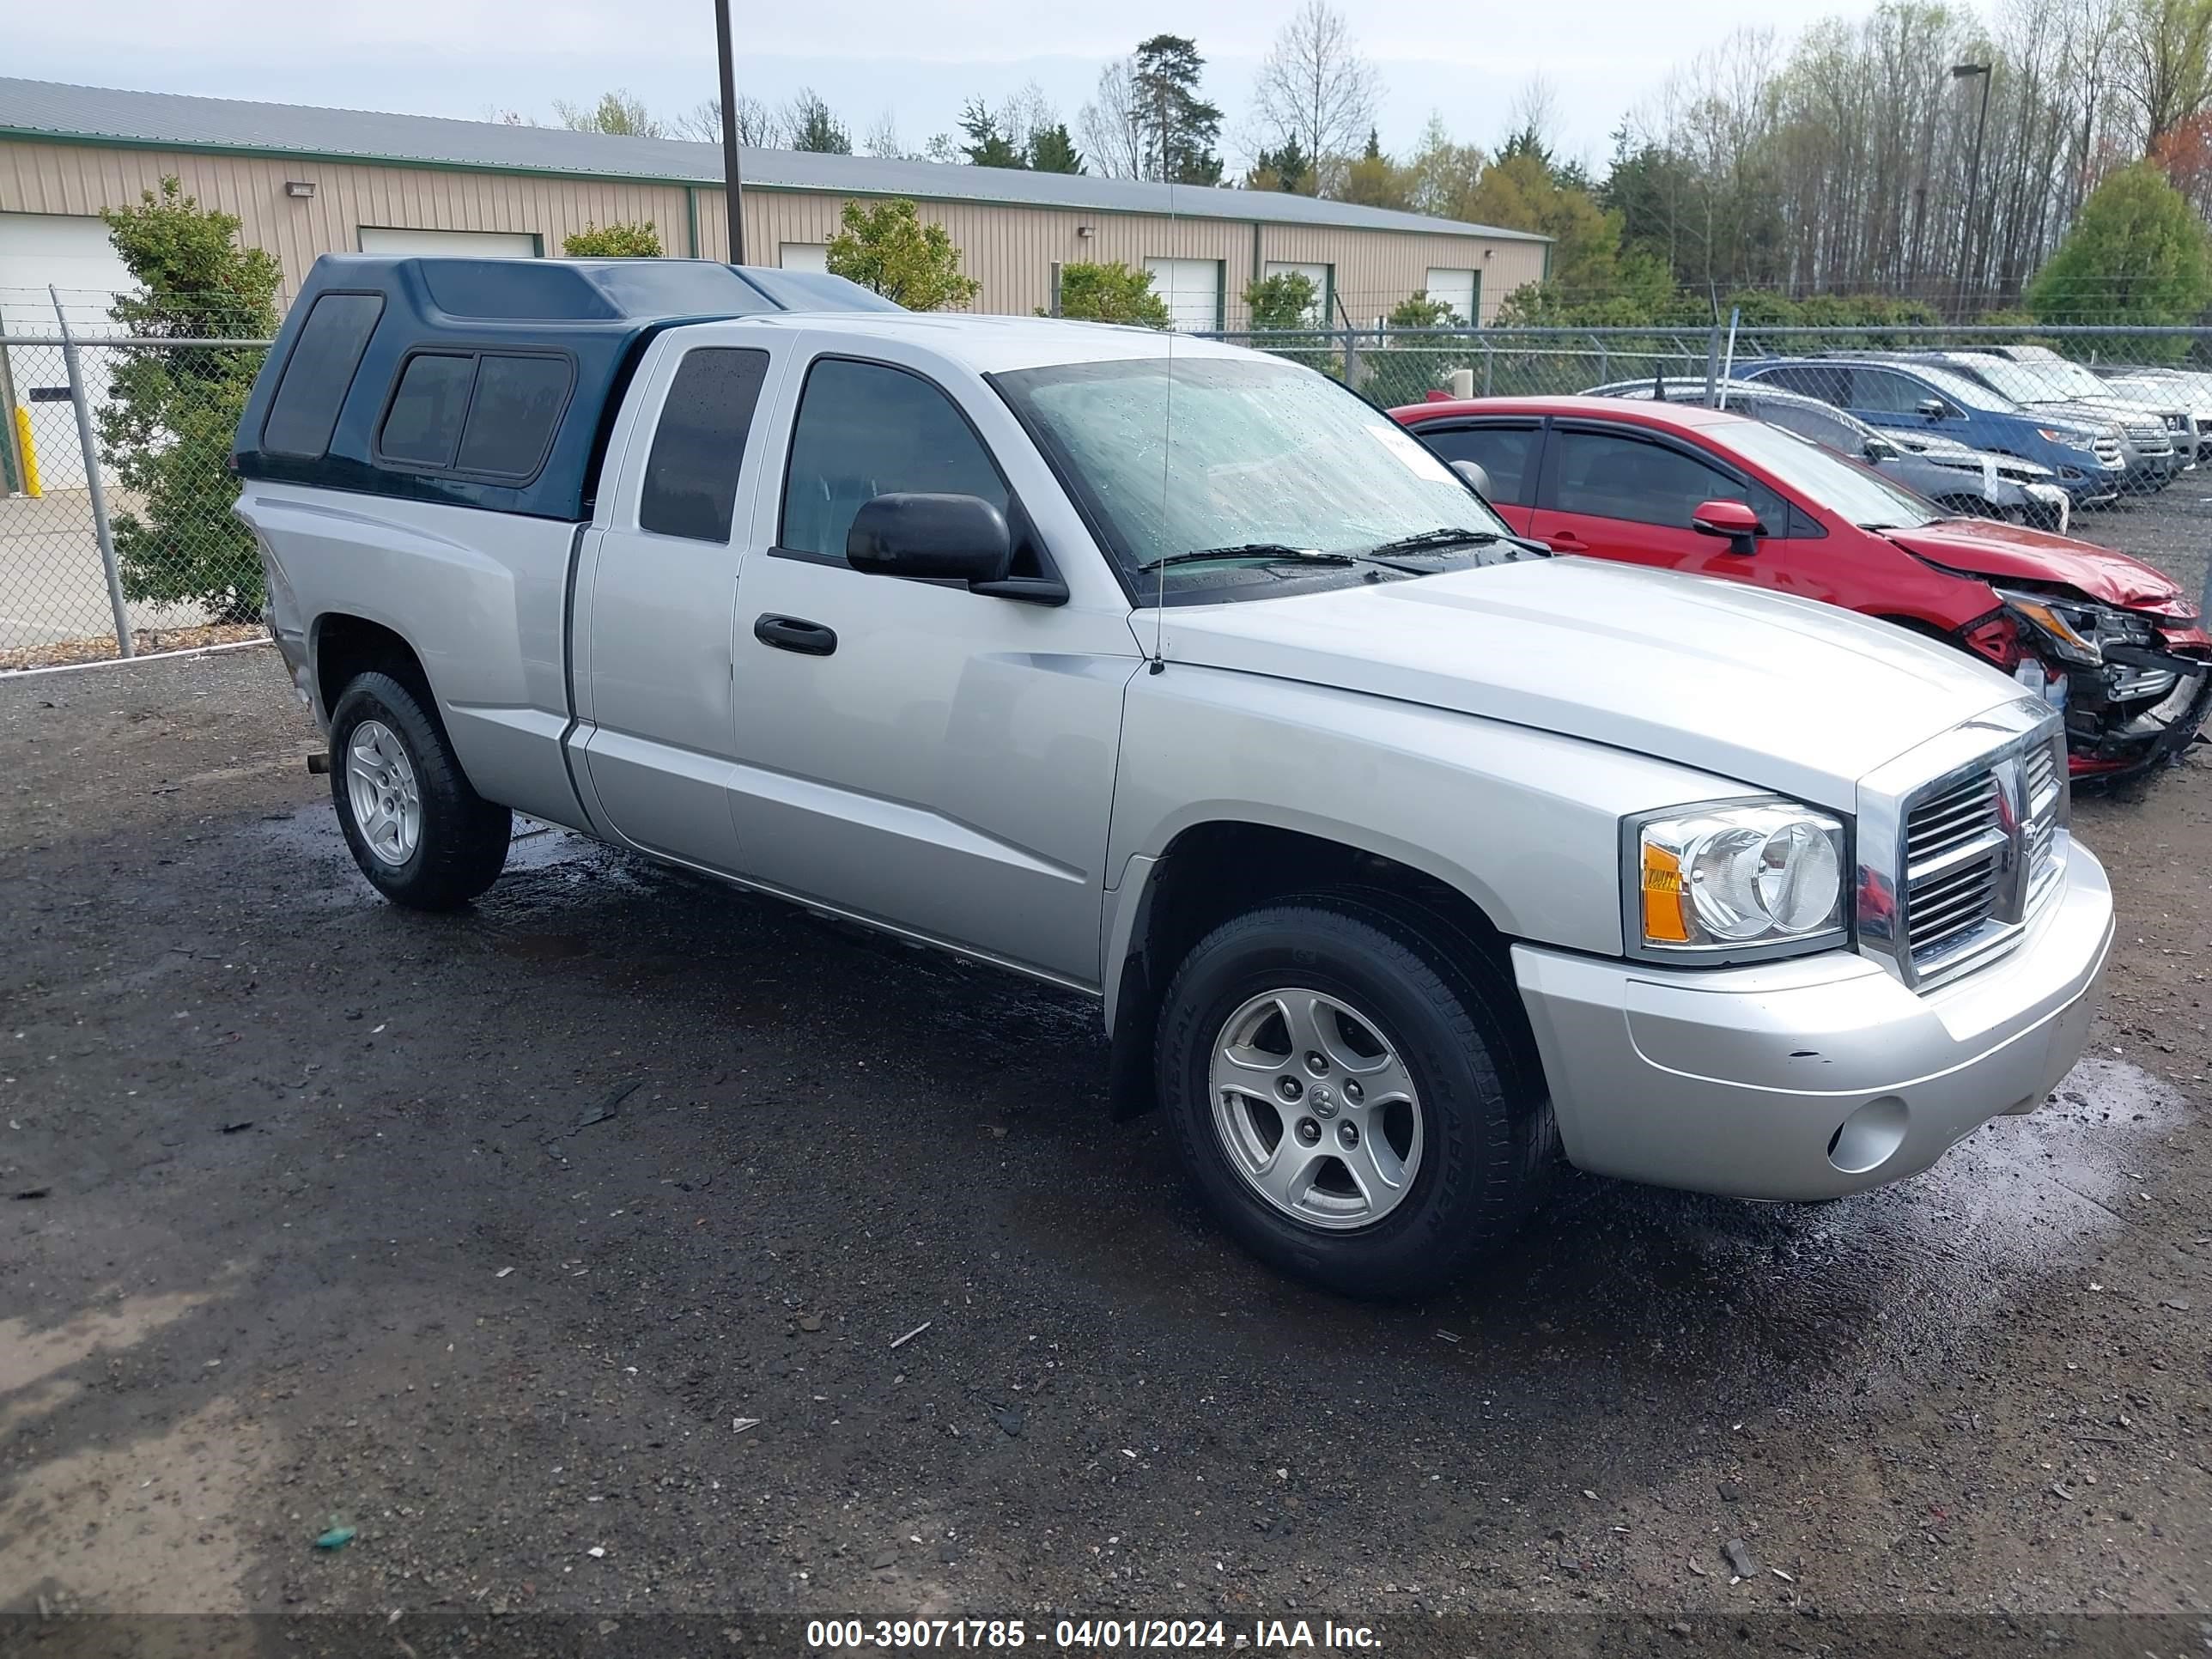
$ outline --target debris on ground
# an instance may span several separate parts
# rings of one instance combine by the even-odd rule
[[[1723,1547],[1723,1553],[1733,1572],[1740,1578],[1752,1577],[1759,1574],[1759,1566],[1743,1539],[1729,1539]]]
[[[18,1190],[12,1194],[15,1200],[22,1201],[40,1200],[49,1197],[52,1188],[40,1187]]]
[[[210,624],[203,626],[133,629],[133,653],[142,656],[267,638],[267,629],[258,624]],[[116,635],[111,633],[0,652],[0,672],[75,665],[118,659]]]
[[[1724,1502],[1734,1504],[1742,1502],[1746,1496],[1746,1490],[1741,1483],[1733,1480],[1723,1480],[1717,1484],[1718,1497]]]
[[[357,1536],[356,1529],[349,1526],[334,1525],[313,1540],[313,1548],[324,1551],[335,1551],[343,1548]]]
[[[583,1128],[611,1120],[617,1115],[622,1103],[631,1095],[642,1086],[643,1079],[637,1079],[621,1086],[599,1103],[585,1109],[576,1121],[571,1131],[572,1134]]]
[[[253,1127],[253,1120],[240,1120],[221,1125],[221,1133],[227,1135],[242,1132]]]
[[[890,1345],[890,1349],[896,1350],[931,1328],[933,1322],[925,1320],[922,1323],[894,1340]]]
[[[823,1324],[823,1316],[818,1313],[806,1313],[798,1316],[796,1322],[798,1328],[802,1332],[813,1333],[821,1331]]]
[[[736,1433],[744,1433],[758,1425],[763,1419],[745,1417],[734,1417],[732,1421],[732,1431]]]
[[[1000,1428],[1010,1437],[1018,1437],[1022,1433],[1025,1420],[1025,1413],[1019,1407],[991,1403],[988,1407],[991,1414]]]

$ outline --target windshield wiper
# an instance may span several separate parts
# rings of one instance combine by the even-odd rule
[[[1139,573],[1148,573],[1175,565],[1206,561],[1246,558],[1269,562],[1293,562],[1351,566],[1360,562],[1355,556],[1346,553],[1296,548],[1283,544],[1252,543],[1207,549],[1185,550],[1160,556],[1136,567]]]
[[[1375,554],[1411,552],[1428,549],[1442,549],[1459,545],[1493,544],[1510,538],[1498,531],[1443,527],[1401,538],[1377,544],[1369,551]]]

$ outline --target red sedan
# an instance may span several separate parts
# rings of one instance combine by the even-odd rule
[[[2065,713],[2074,774],[2108,775],[2148,769],[2188,742],[2212,710],[2212,643],[2190,598],[2172,580],[2131,556],[2068,538],[1985,520],[1956,518],[1866,466],[1770,424],[1702,407],[1594,398],[1433,400],[1391,411],[1447,461],[1475,463],[1487,477],[1486,498],[1515,531],[1561,551],[1655,565],[1751,582],[1882,617],[1979,655]]]

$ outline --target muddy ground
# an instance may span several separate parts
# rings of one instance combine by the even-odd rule
[[[2212,767],[2197,758],[2130,800],[2081,800],[2076,827],[2114,870],[2123,923],[2094,1054],[2035,1117],[2000,1120],[1905,1186],[1817,1209],[1721,1203],[1565,1175],[1541,1218],[1470,1283],[1422,1308],[1360,1307],[1291,1285],[1238,1254],[1194,1206],[1157,1121],[1109,1123],[1094,1009],[1082,1000],[815,921],[546,831],[521,842],[504,880],[472,914],[428,919],[382,904],[349,866],[320,781],[301,768],[314,734],[267,651],[0,682],[0,1614],[28,1638],[86,1612],[353,1612],[403,1636],[434,1613],[576,1613],[601,1634],[648,1613],[1282,1615],[1630,1612],[1662,1640],[1757,1614],[1736,1645],[1868,1613],[2202,1613],[2212,1600],[2212,1282],[2207,928],[2212,915]],[[1723,1549],[1734,1540],[1756,1559],[1740,1583]]]

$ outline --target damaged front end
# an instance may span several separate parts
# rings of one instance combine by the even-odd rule
[[[2194,616],[2157,615],[2108,605],[2063,590],[2034,591],[1999,587],[1996,591],[2017,625],[2027,661],[2042,666],[2045,699],[2063,710],[2071,772],[2076,779],[2116,779],[2147,771],[2175,756],[2195,738],[2212,711],[2212,642]]]

